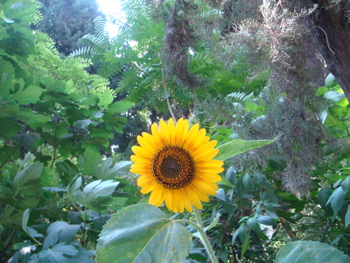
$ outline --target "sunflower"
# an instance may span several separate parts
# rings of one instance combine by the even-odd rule
[[[192,213],[192,205],[202,210],[201,200],[208,203],[209,199],[208,195],[215,195],[218,188],[216,182],[220,181],[221,177],[217,174],[223,171],[223,162],[212,158],[216,156],[219,150],[214,148],[217,142],[213,140],[210,142],[205,129],[199,129],[199,124],[193,125],[189,131],[189,122],[185,119],[180,119],[175,126],[173,119],[169,119],[168,124],[163,120],[160,121],[159,128],[155,123],[151,127],[151,134],[145,132],[136,138],[140,146],[133,146],[132,149],[134,155],[130,156],[133,163],[130,171],[140,175],[136,183],[141,187],[141,193],[145,194],[152,192],[149,199],[149,203],[159,207],[164,201],[168,209],[174,212],[184,212],[184,209]]]

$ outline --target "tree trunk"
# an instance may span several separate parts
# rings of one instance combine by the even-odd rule
[[[315,25],[313,29],[318,31],[317,35],[323,57],[325,59],[330,71],[336,78],[338,82],[344,91],[346,97],[350,102],[350,22],[350,12],[349,14],[350,4],[349,0],[341,0],[334,5],[334,1],[328,0],[320,0],[316,1],[319,5],[318,11],[313,15],[312,19]]]

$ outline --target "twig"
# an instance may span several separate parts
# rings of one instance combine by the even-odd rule
[[[335,55],[335,53],[331,48],[329,43],[328,36],[324,29],[320,27],[315,25],[316,26],[312,26],[318,28],[325,34],[326,40],[326,41],[328,48],[331,52],[331,53]]]
[[[16,232],[16,230],[13,230],[9,238],[8,239],[7,243],[4,247],[3,250],[0,255],[0,262],[5,262],[5,259],[4,261],[2,260],[5,255],[5,254],[7,250],[11,245],[12,240]]]
[[[166,84],[165,79],[164,70],[162,67],[162,81],[166,96],[167,105],[170,113],[174,121],[175,122],[176,122],[176,118],[171,108],[170,101],[169,102],[169,97],[167,95],[168,93]]]

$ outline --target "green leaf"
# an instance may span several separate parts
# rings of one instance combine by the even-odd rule
[[[247,222],[247,226],[251,229],[257,232],[261,232],[261,229],[259,223],[256,218],[257,217],[252,217],[250,218],[249,218]]]
[[[78,249],[74,246],[70,245],[67,245],[63,242],[55,245],[49,249],[42,250],[42,251],[38,253],[38,263],[48,263],[46,262],[55,263],[70,262],[69,259],[79,253]]]
[[[328,88],[323,86],[324,87],[319,87],[317,90],[316,95],[319,96],[324,95],[328,90]]]
[[[29,218],[30,213],[30,209],[26,209],[23,213],[22,218],[22,228],[26,233],[27,231],[27,226]]]
[[[112,94],[111,90],[108,89],[104,91],[102,95],[101,94],[99,98],[100,100],[98,104],[100,106],[104,106],[102,107],[108,108],[108,104],[109,105],[113,102],[114,98],[113,94]]]
[[[102,163],[101,167],[95,167],[95,172],[94,174],[96,178],[104,180],[109,179],[114,179],[117,177],[125,177],[128,173],[130,169],[130,165],[133,163],[129,161],[123,161],[116,163],[113,167],[112,162],[113,164],[113,158],[110,157],[105,160]]]
[[[225,175],[228,181],[233,185],[235,185],[237,181],[236,178],[236,171],[234,167],[232,166],[230,166],[227,170]]]
[[[295,241],[287,244],[282,247],[277,254],[275,263],[307,263],[316,262],[339,263],[346,263],[350,262],[350,258],[342,252],[336,248],[326,244],[314,241]]]
[[[14,207],[12,206],[5,208],[2,213],[0,219],[0,225],[6,225],[4,226],[15,224],[20,224],[22,220],[22,216],[20,213],[16,213]]]
[[[345,228],[347,228],[347,227],[350,223],[350,205],[348,205],[347,212],[345,216]]]
[[[276,219],[270,216],[264,215],[260,215],[256,218],[257,220],[260,224],[269,225],[276,225],[277,223]]]
[[[330,88],[334,86],[336,83],[336,81],[334,75],[330,73],[327,77],[326,76],[325,83],[326,87]]]
[[[253,184],[250,174],[246,172],[243,177],[243,184],[247,192],[251,192],[253,189]]]
[[[66,222],[62,221],[57,221],[53,223],[47,228],[47,235],[44,242],[43,246],[43,250],[54,245],[61,242],[70,243],[74,238],[81,227],[79,224],[73,225],[74,224],[71,225]]]
[[[250,150],[254,149],[270,144],[276,140],[277,138],[273,140],[254,140],[250,141],[240,140],[233,140],[217,147],[219,150],[219,152],[215,159],[223,161],[247,151]]]
[[[40,178],[43,170],[43,164],[41,163],[35,162],[37,163],[30,164],[21,170],[18,171],[13,181],[16,190],[21,192],[25,195],[31,195],[35,194],[41,190]]]
[[[40,134],[36,133],[26,133],[22,134],[18,134],[14,136],[13,135],[13,140],[14,140],[19,144],[29,150],[32,150],[34,146],[36,140],[40,140]]]
[[[39,233],[34,229],[30,227],[27,226],[30,214],[30,209],[26,209],[23,213],[22,222],[22,229],[28,234],[33,237],[43,237],[43,235]]]
[[[253,176],[258,184],[265,189],[270,192],[273,192],[274,190],[274,188],[271,182],[268,181],[265,175],[259,172],[255,172],[253,175]]]
[[[108,262],[114,263],[119,262],[127,263],[128,262],[143,263],[147,262],[172,263],[184,262],[192,247],[192,237],[189,231],[181,225],[169,219],[161,210],[154,206],[149,204],[136,204],[122,209],[112,216],[105,226],[98,241],[96,256],[96,261],[101,263]]]
[[[231,188],[234,188],[234,185],[225,177],[221,177],[221,181],[216,184],[221,185],[225,185]]]
[[[327,203],[328,204],[330,203],[333,210],[334,214],[337,214],[341,208],[345,200],[344,197],[344,192],[342,188],[343,187],[338,187],[332,194],[329,199]]]
[[[216,217],[214,219],[211,224],[204,228],[205,233],[207,231],[208,231],[213,228],[218,224],[220,217],[220,213],[217,213]]]
[[[220,188],[219,188],[216,193],[215,197],[219,199],[220,200],[225,201],[226,199],[226,197],[224,189]]]
[[[35,5],[27,3],[19,2],[15,2],[11,7],[7,15],[12,19],[17,20],[18,20],[22,23],[32,22],[34,19],[33,14],[35,13],[36,7]]]
[[[0,131],[0,135],[2,138],[5,137],[10,138],[18,133],[20,129],[20,124],[15,121],[14,119],[5,117],[7,118],[0,118],[1,127]]]
[[[108,110],[108,112],[115,113],[123,113],[130,109],[134,104],[132,102],[126,101],[118,101],[112,104],[111,104]]]
[[[248,232],[242,245],[241,256],[242,258],[249,247],[250,245],[250,232]]]
[[[84,187],[83,191],[77,189],[74,194],[75,196],[75,200],[85,207],[89,207],[94,205],[94,202],[96,202],[98,197],[108,196],[112,194],[119,183],[113,180],[101,181],[103,180],[97,180],[90,183]]]
[[[342,93],[341,93],[334,91],[328,91],[328,92],[324,94],[324,97],[329,100],[331,100],[331,101],[336,103],[343,99],[344,97],[345,99],[345,95]]]
[[[41,123],[45,123],[49,121],[50,121],[51,118],[52,117],[41,114],[34,113],[33,110],[29,108],[25,108],[21,107],[18,112],[17,117],[24,122],[26,122],[31,125],[33,123],[37,124],[36,123],[36,122]]]
[[[343,181],[341,185],[344,192],[345,198],[349,198],[350,200],[350,176],[347,176],[345,180]]]
[[[232,239],[232,245],[234,245],[237,238],[239,236],[242,242],[244,242],[245,238],[246,234],[247,235],[246,223],[242,223],[239,228],[235,231],[233,236]],[[241,238],[241,237],[244,237],[243,241]]]
[[[16,99],[20,104],[27,105],[31,103],[35,103],[38,102],[41,95],[43,91],[43,89],[37,86],[33,85],[29,85],[27,88],[18,90],[14,95],[14,99]]]
[[[73,179],[69,184],[67,188],[67,192],[68,196],[70,199],[75,201],[76,199],[74,194],[77,189],[79,189],[82,183],[82,177],[81,177],[78,175],[73,178]]]
[[[79,166],[83,168],[84,168],[85,171],[84,172],[88,174],[92,174],[92,173],[98,165],[100,163],[101,157],[99,152],[96,148],[92,146],[88,146],[84,152],[84,156],[79,156],[78,161]]]

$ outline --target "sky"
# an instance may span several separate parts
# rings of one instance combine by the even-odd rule
[[[108,16],[115,18],[118,22],[118,20],[123,20],[123,13],[121,9],[121,1],[119,0],[97,0],[99,7],[102,12]],[[111,23],[109,18],[108,17],[109,21],[107,21],[106,28],[109,33],[110,37],[111,37],[115,36],[118,32],[118,25],[116,24]]]

